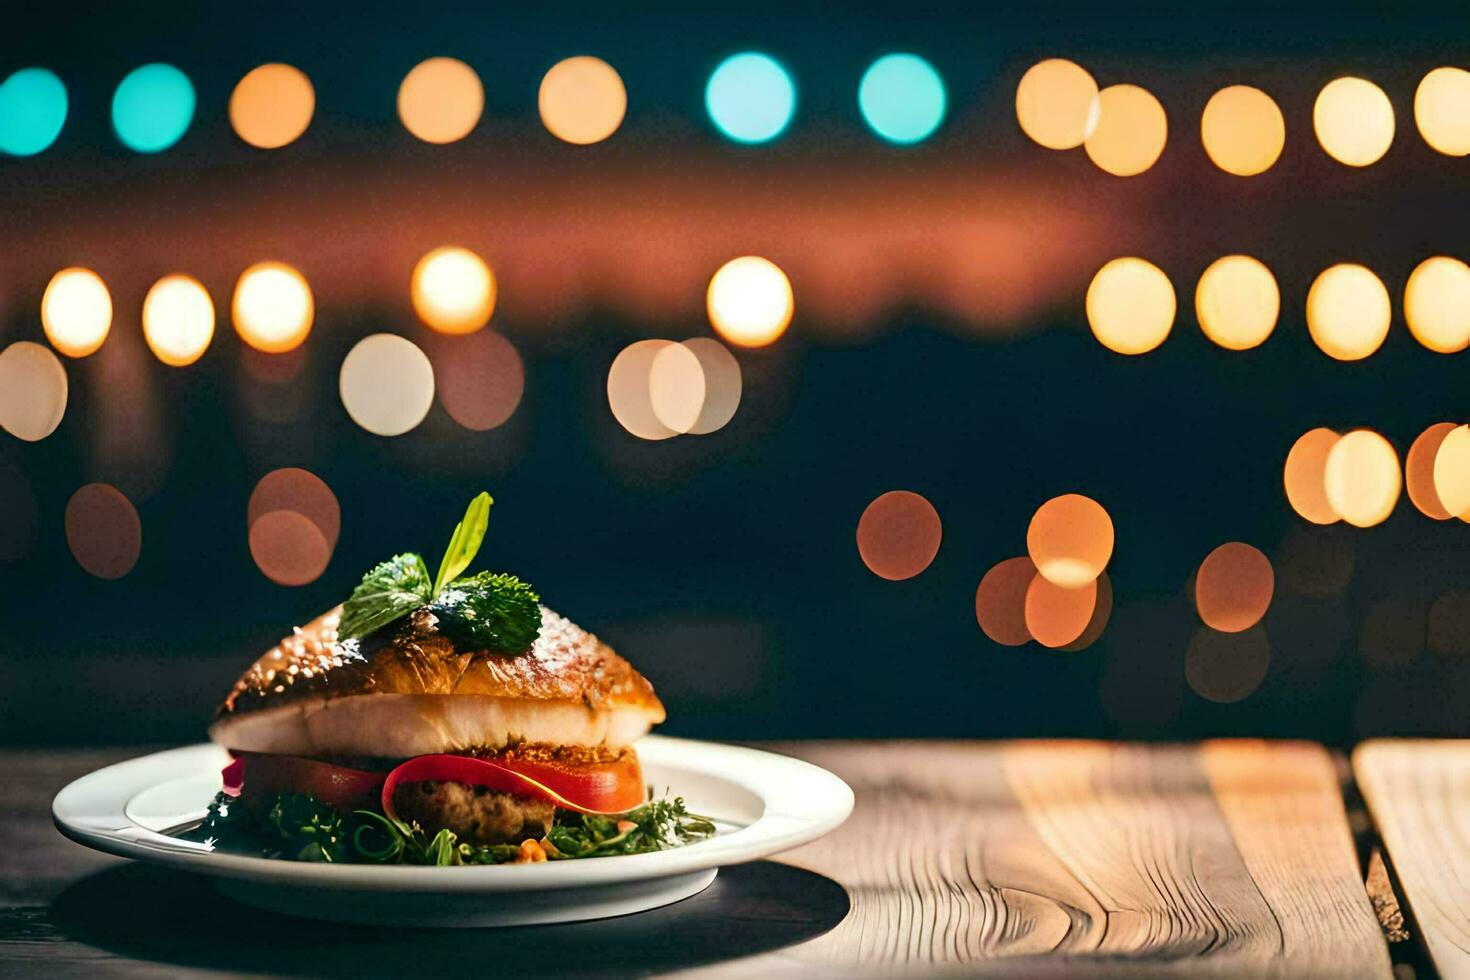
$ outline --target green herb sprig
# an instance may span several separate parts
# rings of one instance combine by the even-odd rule
[[[542,625],[538,594],[527,584],[511,574],[482,572],[467,578],[460,578],[476,556],[485,536],[493,499],[483,491],[471,501],[463,519],[457,524],[436,575],[431,581],[423,558],[414,552],[399,554],[371,569],[345,603],[337,635],[343,640],[363,637],[426,607],[434,614],[441,632],[455,642],[473,648],[515,653],[530,648]]]

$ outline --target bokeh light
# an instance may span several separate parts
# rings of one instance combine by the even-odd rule
[[[22,441],[35,442],[48,437],[61,422],[67,407],[69,388],[66,370],[53,352],[42,345],[27,341],[17,341],[0,352],[0,427]]]
[[[1032,637],[1026,622],[1026,597],[1032,580],[1037,577],[1035,565],[1029,557],[1022,556],[998,562],[982,578],[976,591],[975,608],[977,621],[982,630],[992,641],[1007,646],[1020,646],[1030,641]]]
[[[1274,276],[1264,264],[1247,255],[1229,255],[1216,260],[1202,274],[1196,288],[1195,303],[1197,318],[1205,335],[1220,346],[1230,350],[1242,350],[1252,348],[1264,342],[1275,329],[1280,309],[1280,292]]]
[[[1427,144],[1440,153],[1451,156],[1464,156],[1470,153],[1470,72],[1457,67],[1438,67],[1426,74],[1417,88],[1414,101],[1414,111],[1417,128]]]
[[[435,391],[435,380],[431,363],[422,350],[406,338],[381,332],[362,339],[349,352],[342,364],[339,377],[339,393],[344,406],[352,420],[368,432],[382,436],[398,436],[410,431],[422,422],[432,405]]]
[[[1284,486],[1289,503],[1299,516],[1315,524],[1324,525],[1335,523],[1340,517],[1327,498],[1325,490],[1325,472],[1328,455],[1340,437],[1336,431],[1323,427],[1319,427],[1309,431],[1297,439],[1288,453],[1284,468]]]
[[[1033,65],[1021,78],[1016,91],[1016,115],[1023,132],[1035,142],[1050,149],[1065,150],[1080,146],[1096,127],[1100,110],[1099,91],[1095,80],[1084,68],[1066,59],[1052,58]]]
[[[1097,124],[1083,144],[1090,159],[1101,169],[1116,176],[1126,177],[1143,173],[1152,167],[1164,150],[1167,140],[1167,117],[1160,102],[1145,89],[1134,85],[1120,84],[1103,89],[1099,94],[1099,114]]]
[[[1026,626],[1032,637],[1043,646],[1055,649],[1078,641],[1091,621],[1096,606],[1097,588],[1095,579],[1077,588],[1064,588],[1054,584],[1039,573],[1032,578],[1025,595],[1024,610]]]
[[[79,488],[68,501],[64,517],[65,534],[69,548],[79,566],[94,577],[111,580],[123,577],[134,567],[141,553],[142,531],[140,519],[132,502],[119,490],[107,483],[92,483]]]
[[[1359,429],[1348,433],[1337,440],[1328,453],[1324,473],[1324,489],[1328,503],[1343,520],[1357,527],[1373,527],[1387,518],[1396,504],[1402,487],[1402,478],[1397,455],[1389,442],[1378,433],[1365,429]]]
[[[341,515],[339,502],[330,487],[316,475],[304,469],[292,467],[270,471],[256,483],[247,505],[247,529],[254,526],[260,519],[273,512],[288,511],[301,515],[312,523],[329,549],[334,549],[340,533]]]
[[[1309,289],[1306,314],[1310,334],[1318,347],[1330,356],[1341,361],[1359,360],[1375,353],[1387,336],[1391,321],[1392,305],[1388,291],[1382,282],[1371,270],[1359,264],[1343,263],[1329,267],[1320,274]]]
[[[1110,560],[1114,545],[1114,528],[1108,513],[1097,501],[1080,494],[1066,494],[1047,500],[1033,515],[1027,530],[1027,552],[1041,576],[1057,586],[1074,589],[1082,587],[1097,578]]]
[[[306,339],[314,320],[314,301],[309,285],[299,271],[286,264],[271,261],[259,263],[248,268],[237,281],[232,303],[232,314],[235,327],[241,338],[252,347],[266,353],[283,353],[299,346]]]
[[[1185,677],[1191,689],[1201,697],[1214,702],[1227,704],[1240,701],[1257,690],[1268,672],[1270,660],[1269,640],[1263,625],[1238,633],[1226,633],[1203,627],[1197,631],[1188,646],[1185,658]]]
[[[1444,507],[1435,485],[1435,468],[1439,451],[1446,436],[1458,426],[1452,422],[1440,422],[1429,426],[1415,439],[1406,457],[1404,468],[1405,486],[1411,502],[1421,513],[1435,520],[1445,520],[1455,516]]]
[[[1213,629],[1229,633],[1237,633],[1253,627],[1262,619],[1270,605],[1274,590],[1274,572],[1270,561],[1259,549],[1242,542],[1228,542],[1214,549],[1202,562],[1195,577],[1195,604],[1201,620]]]
[[[1096,589],[1094,607],[1091,617],[1081,635],[1073,641],[1059,648],[1067,652],[1078,652],[1089,647],[1099,639],[1107,627],[1113,607],[1113,592],[1110,579],[1107,573],[1103,571],[1095,581]]]
[[[484,88],[476,72],[461,60],[445,57],[436,57],[424,61],[414,67],[405,77],[398,92],[397,105],[399,116],[406,129],[418,139],[435,144],[444,144],[457,141],[468,135],[479,121],[484,107]]]
[[[1434,256],[1420,263],[1411,274],[1405,286],[1403,303],[1406,322],[1412,335],[1425,347],[1438,353],[1456,353],[1470,345],[1470,266],[1454,257]]]
[[[703,373],[704,387],[704,400],[697,419],[689,430],[690,434],[710,434],[722,428],[733,418],[742,397],[743,380],[739,363],[729,349],[713,338],[700,337],[683,341],[682,345],[693,353],[698,360]]]
[[[289,64],[271,63],[262,65],[248,72],[236,85],[229,100],[228,113],[232,127],[241,140],[257,148],[274,149],[290,144],[302,135],[310,123],[315,110],[315,93],[309,78],[300,70]]]
[[[186,275],[174,274],[158,280],[150,289],[145,298],[142,314],[143,331],[148,345],[158,359],[168,365],[178,367],[190,365],[201,357],[212,340],[215,324],[215,310],[209,294],[198,281]]]
[[[1450,514],[1470,520],[1470,426],[1460,425],[1453,428],[1443,436],[1434,458],[1433,477],[1434,487],[1442,507]]]
[[[176,67],[161,62],[140,66],[127,75],[116,89],[112,103],[112,121],[115,132],[124,145],[139,153],[157,153],[172,147],[184,135],[192,121],[196,106],[195,90],[188,77]]]
[[[1243,85],[1233,85],[1217,91],[1206,104],[1201,121],[1202,142],[1209,157],[1221,169],[1236,176],[1252,176],[1268,170],[1278,159],[1284,146],[1285,129],[1283,116],[1275,101],[1263,90]]]
[[[650,377],[654,359],[665,348],[674,345],[668,340],[651,339],[634,342],[619,352],[609,369],[607,383],[607,393],[610,410],[620,425],[635,437],[652,441],[663,440],[678,434],[660,421],[653,408],[650,385]]]
[[[470,430],[485,431],[496,428],[508,421],[521,403],[525,387],[525,372],[522,358],[510,341],[496,331],[486,329],[466,337],[445,338],[430,348],[438,396],[447,413],[459,424]]]
[[[771,344],[784,333],[791,321],[794,310],[794,296],[790,281],[779,267],[767,259],[756,256],[743,256],[725,263],[712,277],[707,292],[707,311],[712,326],[728,342],[741,347],[758,347]]]
[[[46,337],[57,350],[70,357],[77,358],[88,356],[98,350],[107,338],[111,325],[113,309],[110,293],[102,279],[90,269],[74,267],[61,270],[53,276],[43,295],[41,305],[41,320]]]
[[[411,296],[415,310],[424,323],[437,331],[448,334],[468,334],[480,329],[491,319],[497,298],[497,283],[488,265],[472,251],[458,246],[443,246],[430,251],[416,264],[411,277]]]
[[[902,145],[915,144],[929,137],[943,121],[947,106],[947,93],[942,79],[936,69],[924,59],[914,54],[896,53],[880,57],[866,70],[859,85],[858,102],[863,119],[875,133],[889,142]]]
[[[672,343],[658,350],[650,364],[648,381],[650,404],[655,415],[663,425],[679,434],[690,432],[699,419],[705,399],[705,379],[700,359],[683,344]]]
[[[1176,311],[1176,300],[1173,287],[1165,273],[1150,262],[1135,256],[1111,260],[1099,270],[1090,283],[1086,297],[1086,314],[1094,336],[1107,348],[1121,354],[1136,355],[1151,351],[1166,339],[1172,327]]]
[[[29,156],[42,152],[52,145],[61,132],[68,113],[68,97],[66,87],[54,73],[44,68],[30,67],[13,72],[0,86],[0,152],[15,156]]]
[[[724,135],[737,142],[752,144],[764,143],[776,138],[787,128],[794,114],[796,99],[795,85],[790,75],[780,63],[768,55],[756,52],[742,52],[726,58],[711,75],[705,90],[705,105],[711,120]]]
[[[1335,159],[1346,165],[1360,167],[1371,165],[1384,155],[1392,143],[1395,127],[1394,111],[1388,98],[1381,88],[1367,80],[1350,76],[1336,79],[1326,85],[1319,94],[1314,105],[1313,120],[1317,137],[1324,150]]]
[[[942,527],[939,515],[931,503],[921,495],[912,491],[896,490],[881,494],[865,508],[858,523],[856,534],[857,547],[863,563],[878,577],[892,581],[909,579],[921,573],[931,564],[941,545]]]
[[[252,557],[262,574],[275,584],[291,587],[306,585],[320,577],[330,563],[332,551],[316,524],[300,513],[282,510],[266,513],[248,527],[248,543]]]
[[[626,113],[627,95],[623,81],[616,70],[604,60],[590,56],[575,56],[557,63],[543,76],[538,95],[538,107],[543,124],[554,136],[568,143],[586,145],[604,141],[618,129]]]

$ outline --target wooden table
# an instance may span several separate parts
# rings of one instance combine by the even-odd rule
[[[286,919],[237,907],[193,877],[108,858],[66,841],[50,826],[49,799],[68,779],[145,750],[0,752],[0,976],[54,973],[106,976],[338,974],[415,976],[450,973],[575,975],[832,976],[954,973],[1015,976],[1170,974],[1391,977],[1390,951],[1368,897],[1341,790],[1346,766],[1312,743],[1227,742],[1149,747],[1096,742],[946,743],[796,743],[776,747],[840,773],[857,791],[855,815],[837,833],[775,860],[723,870],[710,890],[673,907],[610,921],[506,931],[453,932],[365,929]],[[1403,821],[1386,838],[1419,836],[1423,828]]]

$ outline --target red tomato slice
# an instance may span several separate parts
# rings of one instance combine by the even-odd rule
[[[557,807],[584,813],[610,815],[625,813],[644,802],[644,789],[640,765],[635,754],[629,752],[615,762],[578,766],[531,762],[514,758],[490,760],[466,756],[442,754],[421,756],[408,760],[389,773],[382,787],[381,804],[385,814],[398,819],[392,803],[398,784],[429,781],[450,781],[483,786],[499,791],[547,800]]]
[[[248,810],[256,810],[277,793],[294,793],[309,794],[343,812],[372,806],[377,802],[386,774],[354,769],[294,756],[234,751],[236,762],[226,769],[227,774],[238,764],[243,764],[243,772],[234,774],[240,798]],[[231,779],[227,776],[227,791]]]

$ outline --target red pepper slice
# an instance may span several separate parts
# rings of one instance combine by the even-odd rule
[[[514,758],[490,760],[467,756],[443,754],[419,756],[400,765],[389,773],[383,785],[381,799],[383,812],[397,820],[393,804],[394,792],[399,784],[430,781],[452,781],[545,800],[560,808],[588,814],[615,815],[627,812],[645,802],[641,770],[636,755],[629,752],[615,762],[578,766],[531,762]]]

